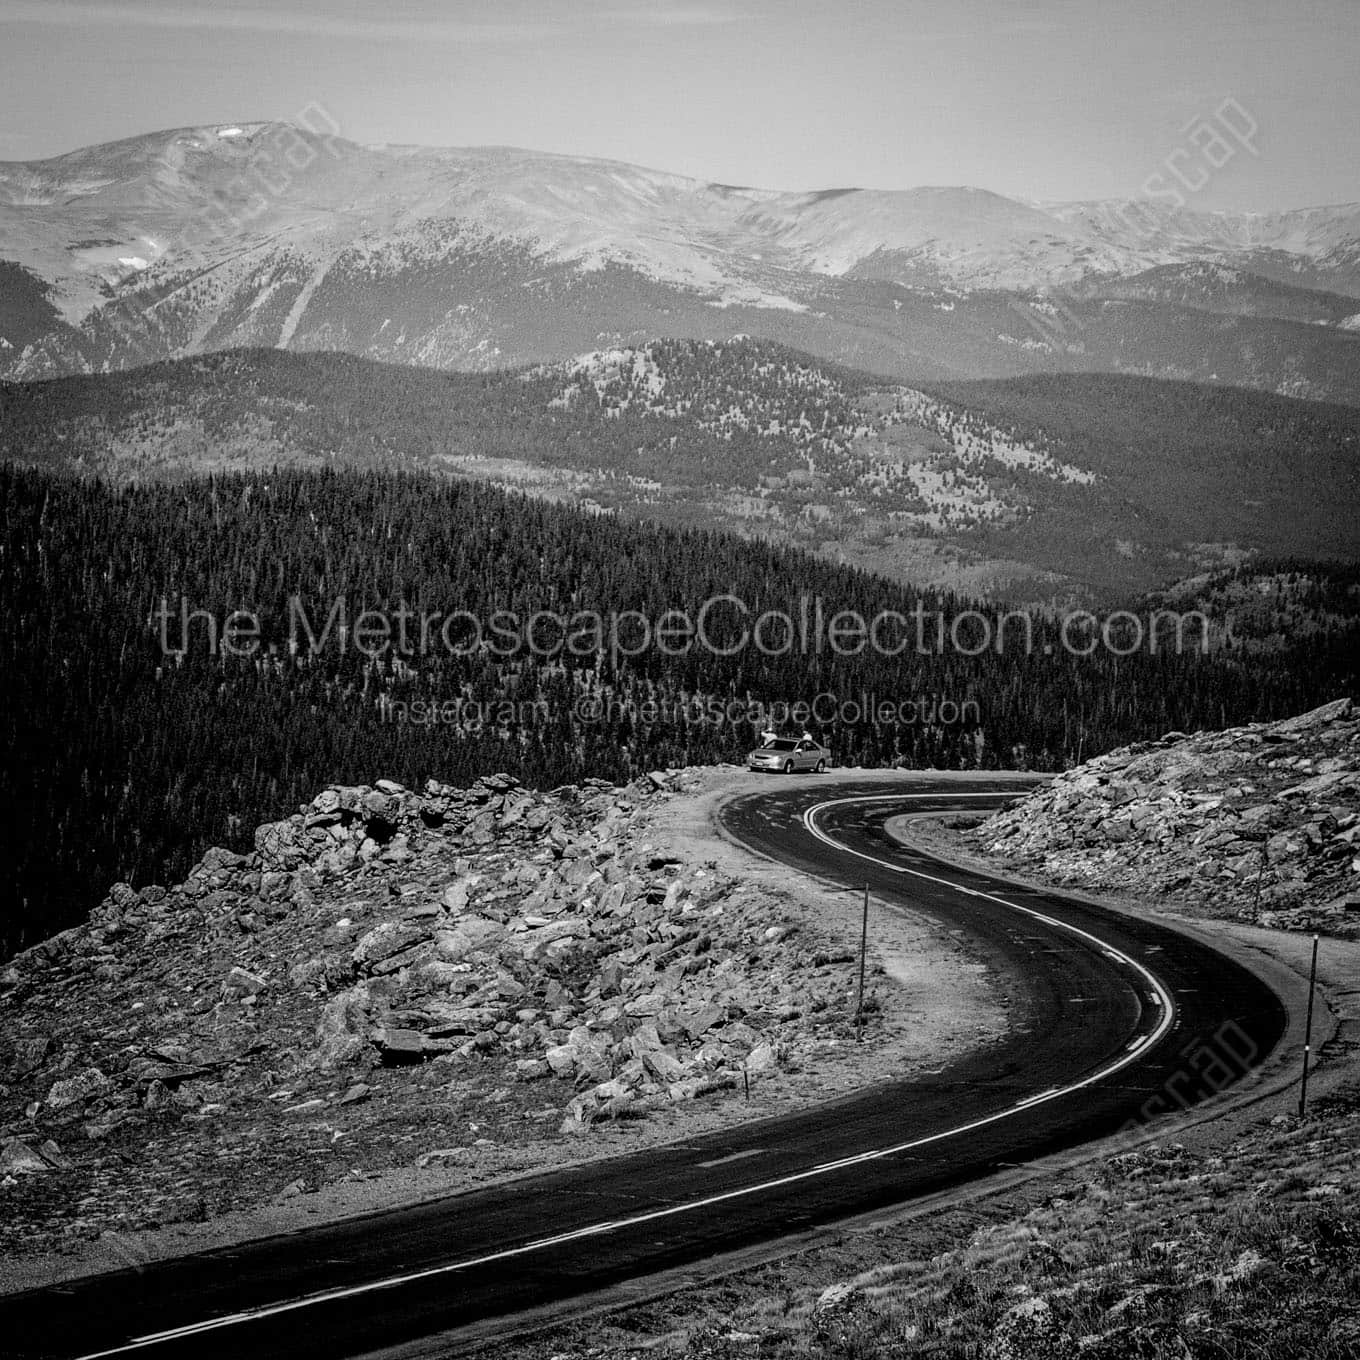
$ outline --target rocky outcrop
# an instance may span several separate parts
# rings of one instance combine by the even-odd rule
[[[1067,772],[969,833],[975,847],[1061,883],[1192,905],[1201,912],[1274,927],[1360,936],[1360,710],[1347,698],[1291,719],[1187,736],[1179,733],[1120,749]]]
[[[0,976],[0,1189],[7,1197],[0,1247],[54,1231],[79,1234],[211,1215],[302,1183],[305,1187],[493,1143],[509,1147],[584,1130],[599,1120],[635,1120],[760,1082],[847,1037],[854,978],[850,951],[821,938],[769,897],[702,864],[681,862],[658,837],[654,823],[687,776],[656,772],[621,790],[596,781],[541,794],[494,775],[463,789],[432,782],[418,793],[391,782],[327,789],[288,818],[258,828],[250,853],[213,849],[175,888],[115,886],[86,923],[18,955]],[[37,1199],[31,1216],[21,1208],[29,1186],[61,1182],[68,1194]],[[72,1161],[57,1174],[48,1143]]]

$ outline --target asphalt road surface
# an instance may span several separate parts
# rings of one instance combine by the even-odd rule
[[[1283,1006],[1266,985],[1232,960],[1163,926],[950,868],[898,846],[882,831],[885,819],[903,811],[995,807],[1016,797],[1016,788],[984,780],[917,785],[907,798],[900,782],[836,784],[833,778],[771,776],[769,791],[735,800],[723,813],[727,830],[756,851],[855,890],[869,884],[873,913],[901,904],[945,922],[1007,982],[1015,1028],[1007,1038],[938,1073],[892,1082],[822,1107],[663,1148],[263,1241],[0,1299],[0,1353],[17,1357],[134,1355],[342,1357],[428,1337],[931,1193],[1187,1106],[1239,1079],[1279,1041],[1287,1021]]]

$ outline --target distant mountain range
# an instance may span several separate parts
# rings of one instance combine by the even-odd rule
[[[367,147],[275,123],[163,131],[38,162],[0,163],[0,378],[24,379],[94,372],[241,346],[340,351],[391,362],[465,371],[508,368],[669,337],[717,340],[748,333],[895,379],[922,381],[1092,369],[1196,379],[1360,405],[1360,204],[1263,214],[1201,213],[1156,202],[1037,204],[965,187],[785,193],[713,184],[619,163],[501,148]]]
[[[1263,555],[1355,561],[1360,555],[1360,409],[1199,384],[1118,375],[1068,374],[910,386],[870,377],[763,340],[726,341],[658,341],[495,374],[449,374],[334,354],[237,351],[155,364],[130,372],[8,385],[0,396],[0,458],[99,474],[118,482],[277,466],[418,468],[676,526],[718,528],[803,548],[912,583],[1028,602],[1126,598],[1182,577]]]

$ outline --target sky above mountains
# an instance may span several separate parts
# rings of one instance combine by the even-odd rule
[[[1192,208],[1268,209],[1360,199],[1360,5],[1351,0],[882,0],[827,5],[824,0],[495,0],[281,0],[255,5],[228,0],[0,0],[0,159],[31,159],[162,127],[307,117],[354,141],[453,145],[508,144],[647,164],[708,180],[784,188],[976,184],[1021,197],[1059,199],[1179,195]]]

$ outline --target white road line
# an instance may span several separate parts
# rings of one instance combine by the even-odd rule
[[[710,1168],[749,1158],[764,1153],[766,1149],[758,1148],[753,1148],[740,1151],[717,1158],[699,1162],[695,1165],[704,1168]]]
[[[925,880],[1008,908],[1053,927],[1067,931],[1081,938],[1113,962],[1124,964],[1137,970],[1149,984],[1166,1012],[1174,1012],[1174,1004],[1170,994],[1158,978],[1140,962],[1079,927],[992,894],[972,889],[961,889],[947,880],[852,849],[824,833],[816,824],[816,814],[832,807],[856,803],[938,798],[940,794],[886,796],[861,795],[818,803],[803,814],[803,822],[807,830],[820,841],[844,853],[850,854],[894,872]],[[1174,1014],[1164,1013],[1162,1022],[1147,1038],[1151,1041],[1161,1038],[1174,1018]],[[1063,1088],[1064,1092],[1079,1089],[1104,1075],[1099,1074],[1076,1086]],[[960,795],[956,796],[998,797],[998,793]]]
[[[1021,1099],[1015,1102],[1015,1108],[1026,1107],[1050,1098],[1059,1092],[1060,1088],[1049,1088],[1042,1092]]]
[[[781,1177],[618,1220],[607,1221],[474,1258],[292,1299],[137,1337],[121,1345],[82,1356],[78,1360],[99,1360],[319,1305],[362,1296],[523,1256],[543,1249],[708,1208],[715,1205],[767,1192],[851,1167],[897,1155],[980,1129],[1101,1081],[1136,1060],[1142,1048],[1161,1039],[1174,1023],[1175,1005],[1158,978],[1138,962],[1082,929],[991,894],[958,887],[946,880],[848,848],[816,827],[816,815],[828,808],[849,803],[900,801],[923,799],[1005,796],[1005,790],[989,793],[864,795],[819,803],[802,816],[810,834],[831,847],[896,872],[915,877],[1015,910],[1033,919],[1075,934],[1109,957],[1135,968],[1162,1000],[1161,1019],[1156,1029],[1136,1042],[1137,1048],[1077,1083],[1040,1092],[998,1112],[943,1131],[881,1149],[864,1152]]]

